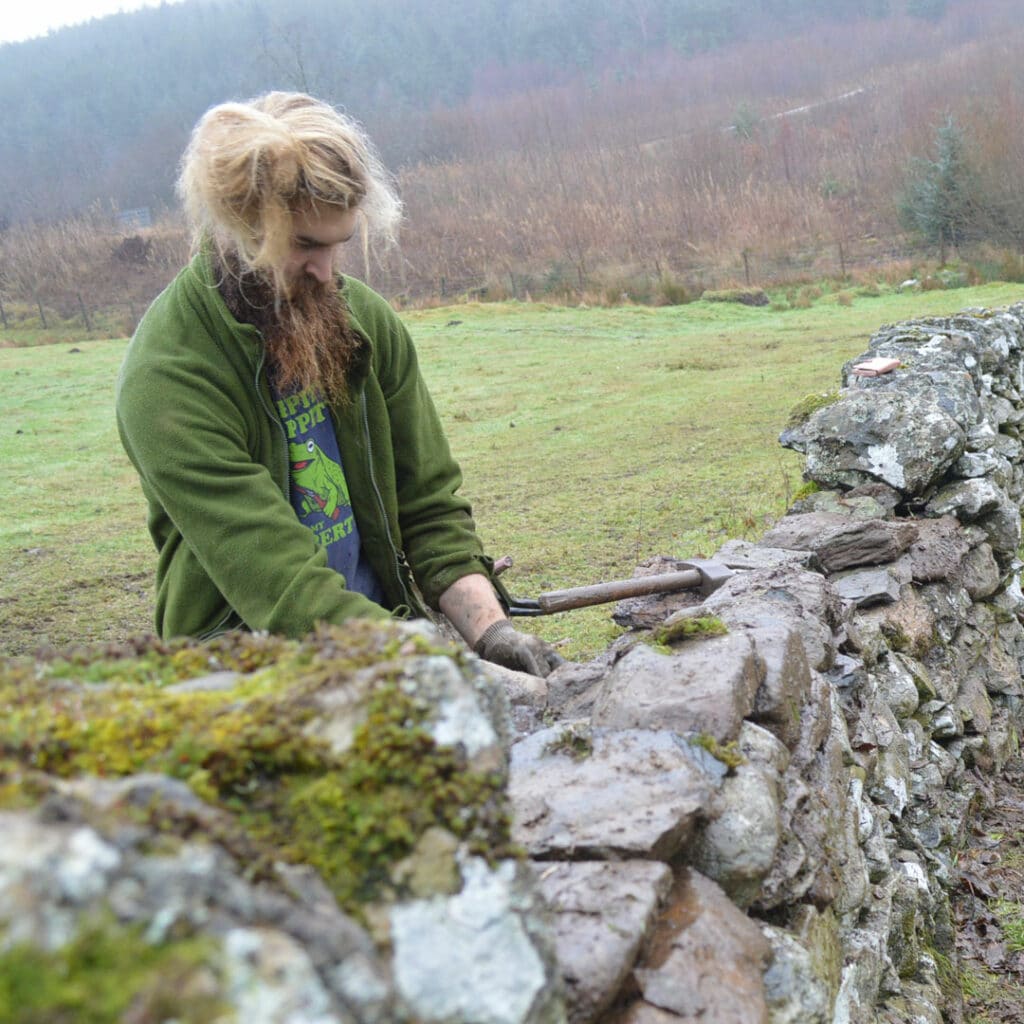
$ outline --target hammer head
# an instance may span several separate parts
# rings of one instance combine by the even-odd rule
[[[716,590],[736,573],[721,562],[709,559],[697,559],[678,564],[680,569],[692,569],[698,571],[701,577],[700,590],[701,595],[706,597]]]

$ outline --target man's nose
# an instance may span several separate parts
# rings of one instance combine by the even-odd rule
[[[310,254],[304,268],[305,272],[322,284],[327,284],[333,277],[333,249],[320,249]]]

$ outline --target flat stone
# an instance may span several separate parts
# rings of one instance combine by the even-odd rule
[[[713,882],[689,868],[681,874],[669,911],[664,915],[665,926],[655,935],[645,966],[633,972],[644,1001],[689,1020],[699,1019],[703,1024],[767,1024],[769,1018],[762,978],[771,948],[756,924],[744,915]]]
[[[569,1024],[593,1021],[611,1004],[632,968],[643,941],[661,904],[672,885],[672,872],[666,865],[650,861],[626,861],[622,862],[562,862],[549,865],[541,862],[538,889],[552,911],[556,958],[565,986]]]
[[[894,560],[911,546],[917,535],[916,525],[910,522],[875,519],[862,520],[832,513],[823,512],[783,517],[762,539],[766,545],[790,549],[814,551],[826,574],[857,566],[882,564]]]
[[[877,604],[891,604],[900,598],[901,583],[890,566],[883,566],[867,569],[856,569],[833,576],[831,581],[841,600],[856,607],[865,607]]]
[[[617,663],[605,679],[594,703],[592,722],[597,727],[621,729],[668,729],[680,733],[698,732],[710,734],[723,743],[735,739],[743,720],[752,710],[760,679],[751,641],[745,634],[739,633],[683,642],[672,654],[664,654],[640,643]]]
[[[754,543],[742,540],[734,539],[726,542],[714,555],[714,560],[721,562],[730,568],[741,570],[772,569],[784,566],[796,566],[802,568],[810,568],[816,564],[816,559],[812,551],[790,550],[768,546],[762,543]]]
[[[516,743],[512,748],[510,794],[513,807],[513,838],[537,858],[590,859],[639,857],[668,860],[687,843],[699,817],[712,814],[712,803],[726,768],[700,747],[667,730],[625,730],[594,728],[579,743],[580,734],[567,735],[565,728],[553,726]]]

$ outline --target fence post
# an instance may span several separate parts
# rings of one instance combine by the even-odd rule
[[[9,325],[7,319],[6,312],[3,303],[2,296],[0,296],[0,322],[2,322],[3,329],[8,329]]]
[[[36,297],[36,301],[41,323],[41,324],[44,329],[48,329],[48,325],[46,321],[45,315],[41,301],[37,295]]]
[[[842,279],[845,279],[847,275],[844,249],[842,241],[838,241],[838,252],[840,263]]]
[[[93,328],[87,309],[82,296],[80,292],[76,293],[80,307],[85,326],[87,331],[92,332]]]
[[[744,267],[745,282],[748,287],[751,285],[751,279],[749,261],[749,249],[744,248],[741,253],[743,261]]]

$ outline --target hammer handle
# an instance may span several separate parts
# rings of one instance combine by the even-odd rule
[[[660,574],[624,580],[620,580],[550,592],[539,595],[537,601],[541,610],[545,614],[616,601],[626,598],[673,592],[701,586],[702,580],[700,572],[694,569]]]

